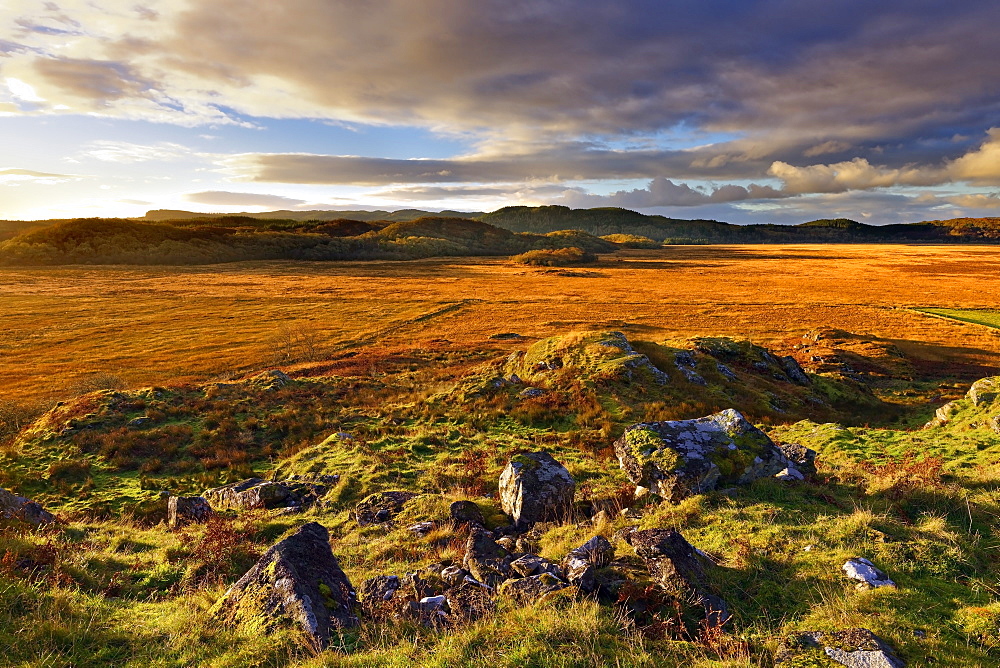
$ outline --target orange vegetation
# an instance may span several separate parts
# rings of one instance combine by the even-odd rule
[[[782,348],[809,330],[830,327],[891,340],[910,356],[931,364],[1000,367],[1000,332],[978,326],[928,317],[907,309],[916,306],[982,308],[1000,305],[1000,248],[983,246],[823,245],[771,245],[763,246],[683,246],[618,252],[581,271],[532,268],[495,258],[449,258],[414,261],[329,262],[259,262],[187,267],[57,267],[0,269],[0,350],[5,380],[0,399],[28,402],[64,398],[96,374],[117,375],[130,386],[202,379],[270,367],[342,359],[354,350],[377,348],[384,354],[428,344],[467,348],[506,347],[520,344],[488,340],[490,335],[508,331],[535,338],[590,327],[622,329],[633,339],[675,340],[697,335],[727,335]]]

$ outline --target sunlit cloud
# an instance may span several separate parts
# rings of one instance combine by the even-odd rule
[[[5,185],[18,185],[23,183],[46,184],[54,184],[74,180],[78,180],[83,177],[68,175],[40,172],[31,170],[12,168],[7,169],[0,169],[0,184]]]
[[[225,206],[278,207],[294,207],[305,203],[305,200],[290,198],[276,195],[221,191],[205,191],[203,192],[191,193],[184,196],[187,201],[202,204]]]
[[[126,142],[99,140],[88,143],[78,157],[91,158],[107,162],[126,163],[173,160],[190,156],[191,151],[185,147],[175,143],[164,142],[153,145],[145,145]]]

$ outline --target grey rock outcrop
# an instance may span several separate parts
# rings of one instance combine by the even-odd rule
[[[888,644],[868,629],[855,628],[829,633],[814,631],[790,636],[780,647],[775,658],[775,666],[819,665],[824,658],[850,668],[903,668],[905,662],[897,656]]]
[[[35,526],[55,522],[56,518],[39,504],[25,497],[17,495],[5,489],[0,489],[0,520],[7,522],[23,522]]]
[[[172,496],[168,498],[167,513],[167,523],[170,528],[179,528],[188,524],[206,522],[214,512],[207,500],[203,497],[184,497]]]
[[[388,491],[371,494],[356,505],[354,513],[356,521],[362,526],[387,522],[400,512],[407,501],[418,495],[414,493],[402,491]]]
[[[268,632],[284,624],[291,623],[301,628],[315,650],[322,650],[329,646],[332,631],[355,627],[359,623],[354,613],[354,590],[331,550],[328,532],[322,525],[312,522],[302,526],[295,533],[271,547],[251,569],[231,587],[212,609],[211,615],[224,624],[239,627],[250,633]]]
[[[781,367],[789,379],[793,382],[799,385],[806,386],[811,385],[812,381],[804,371],[795,358],[791,356],[784,356],[777,358]]]
[[[633,483],[669,500],[677,501],[689,495],[711,491],[718,488],[749,483],[759,478],[775,476],[789,465],[789,460],[767,435],[752,425],[737,411],[728,409],[706,417],[690,420],[642,423],[630,427],[615,443],[615,450],[621,467]]]
[[[970,388],[965,397],[975,406],[979,406],[996,401],[1000,394],[1000,376],[993,376],[980,379],[975,382]]]
[[[499,489],[503,511],[511,516],[516,526],[524,528],[540,521],[565,519],[571,512],[576,483],[566,468],[546,452],[514,455],[500,476]]]
[[[712,563],[705,558],[678,532],[667,529],[651,529],[632,532],[627,538],[637,555],[643,559],[650,574],[660,587],[680,603],[701,608],[697,612],[714,624],[722,624],[730,617],[724,601],[712,592],[707,578],[706,569]]]
[[[511,575],[511,555],[494,540],[490,532],[480,529],[473,529],[467,542],[466,551],[463,562],[463,567],[470,572],[476,580],[494,589]]]
[[[297,479],[278,481],[267,481],[260,478],[252,478],[207,490],[203,493],[204,497],[215,510],[229,509],[236,510],[290,508],[305,508],[312,504],[328,491],[328,482],[314,482]],[[335,480],[335,477],[325,478]]]

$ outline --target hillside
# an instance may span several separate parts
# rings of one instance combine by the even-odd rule
[[[543,248],[583,247],[592,252],[611,252],[618,246],[584,233],[542,234],[518,234],[474,220],[424,217],[405,222],[336,220],[303,222],[283,219],[265,220],[236,216],[227,216],[211,220],[199,219],[154,223],[120,219],[76,219],[27,232],[0,243],[0,265],[117,264],[198,264],[254,260],[332,260],[413,259],[440,256],[507,255]]]
[[[923,431],[897,430],[890,424],[927,421],[933,406],[890,404],[891,393],[912,387],[909,362],[899,350],[862,347],[842,332],[804,340],[795,360],[741,340],[707,336],[673,346],[601,330],[572,332],[528,342],[512,334],[492,356],[441,349],[388,357],[359,349],[336,365],[340,375],[264,373],[233,381],[93,392],[62,403],[21,431],[0,453],[0,486],[38,501],[61,520],[33,529],[11,518],[0,536],[0,635],[13,665],[43,665],[48,655],[72,665],[473,666],[747,666],[836,665],[802,639],[814,632],[848,639],[847,630],[865,627],[892,654],[915,666],[946,656],[949,666],[983,667],[1000,661],[1000,603],[996,598],[997,437],[991,420],[1000,409],[997,379],[978,381],[964,398],[940,408],[937,421]],[[651,433],[695,433],[741,414],[764,427],[766,435],[745,422],[727,450],[709,459],[715,473],[678,500],[663,499],[639,485],[623,461],[634,450],[651,467],[693,466],[701,455],[642,453]],[[265,612],[255,600],[266,600],[275,569],[297,579],[291,548],[304,532],[324,537],[359,603],[323,584],[317,614],[343,620],[344,628],[316,631],[292,607]],[[572,500],[558,515],[515,522],[503,476],[545,460],[546,451],[573,481]],[[205,495],[216,513],[167,527],[167,495]],[[840,568],[851,558],[869,559],[893,586],[861,586]],[[763,465],[760,456],[794,458],[797,475],[771,468],[754,480],[738,474]],[[846,362],[810,364],[810,348],[821,342]],[[689,542],[687,562],[668,550],[667,540]],[[541,575],[515,575],[513,564],[545,569]],[[207,490],[253,477],[239,486]]]
[[[660,242],[673,243],[898,243],[921,242],[950,243],[991,243],[1000,238],[1000,219],[992,218],[939,220],[908,224],[870,225],[845,219],[811,221],[798,225],[776,225],[772,224],[738,225],[708,220],[684,220],[644,214],[618,208],[571,209],[559,206],[528,207],[512,206],[483,215],[479,219],[494,225],[515,231],[541,233],[561,229],[578,229],[597,236],[628,234],[647,237]]]
[[[425,217],[473,219],[483,214],[477,212],[460,212],[447,210],[438,212],[432,212],[415,209],[405,209],[392,211],[376,210],[315,210],[301,211],[282,210],[266,212],[246,212],[233,214],[211,213],[201,213],[178,210],[160,210],[149,210],[142,219],[149,221],[165,221],[207,219],[214,219],[235,216],[253,219],[268,220],[321,221],[343,219],[366,221],[380,221],[403,222]]]

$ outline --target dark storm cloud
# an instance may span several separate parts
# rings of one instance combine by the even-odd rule
[[[238,0],[199,3],[176,21],[176,36],[166,46],[184,67],[211,80],[245,82],[264,75],[292,83],[316,106],[374,120],[448,125],[466,129],[512,128],[527,132],[539,129],[552,133],[617,135],[661,130],[682,122],[694,127],[757,132],[792,139],[805,150],[823,142],[896,141],[914,135],[985,129],[997,110],[998,57],[994,35],[983,27],[1000,24],[1000,4],[973,0],[957,4],[908,0],[819,2],[785,1],[681,3],[629,1],[536,2],[432,0],[383,0],[361,3],[297,0],[259,5],[251,12]]]

